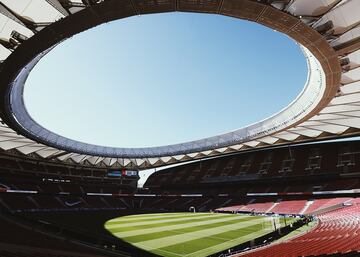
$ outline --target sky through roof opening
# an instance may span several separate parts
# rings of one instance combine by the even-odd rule
[[[290,103],[301,91],[306,81],[307,73],[306,61],[297,44],[284,35],[257,24],[224,16],[203,14],[170,13],[166,14],[146,15],[124,19],[99,26],[73,37],[58,46],[42,59],[31,73],[25,87],[24,97],[26,107],[29,113],[39,124],[56,133],[69,138],[93,144],[120,147],[147,147],[173,144],[207,137],[237,129],[265,118],[279,111]]]

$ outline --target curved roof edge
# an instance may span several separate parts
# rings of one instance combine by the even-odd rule
[[[360,109],[356,99],[357,94],[360,90],[360,73],[357,64],[360,60],[358,55],[360,32],[357,25],[360,19],[356,14],[360,7],[359,1],[350,0],[321,2],[300,0],[288,1],[273,1],[270,5],[248,0],[224,0],[202,1],[179,0],[151,1],[143,0],[121,1],[108,0],[86,5],[70,1],[65,2],[56,0],[43,0],[43,3],[56,2],[60,5],[46,6],[56,13],[47,25],[24,22],[25,14],[18,11],[15,1],[0,0],[0,8],[4,5],[10,13],[1,12],[1,14],[17,24],[9,23],[11,34],[7,35],[9,44],[0,43],[14,52],[1,64],[0,82],[8,87],[1,87],[1,116],[4,122],[1,128],[0,138],[8,139],[0,142],[0,147],[4,149],[16,149],[25,154],[35,153],[45,158],[55,158],[61,161],[71,161],[82,164],[144,168],[152,167],[252,148],[258,148],[291,143],[360,134]],[[141,155],[133,154],[120,156],[109,154],[99,155],[89,152],[74,151],[51,145],[51,142],[43,142],[29,135],[19,126],[9,110],[11,88],[19,71],[39,54],[57,43],[79,32],[105,22],[134,15],[172,11],[183,11],[215,13],[253,21],[272,28],[288,35],[311,52],[319,63],[324,73],[317,75],[326,82],[326,87],[316,105],[299,119],[268,133],[264,133],[269,127],[257,131],[259,134],[228,144],[219,139],[217,143],[212,141],[211,147],[186,149],[176,146],[173,152],[167,154],[154,152],[150,155]],[[41,20],[35,14],[32,21]],[[25,134],[27,138],[15,133]]]

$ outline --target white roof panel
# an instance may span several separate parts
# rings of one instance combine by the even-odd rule
[[[0,38],[6,39],[7,40],[9,39],[11,34],[14,30],[26,36],[27,37],[31,37],[33,34],[33,32],[24,26],[18,23],[2,14],[0,14],[0,24],[3,26],[0,26]]]
[[[23,17],[28,20],[35,22],[36,23],[53,22],[65,16],[62,14],[47,2],[44,0],[1,0],[1,2],[15,13]]]
[[[293,141],[297,139],[297,138],[301,135],[292,133],[286,132],[281,132],[274,135],[274,137],[275,137],[289,141]]]
[[[358,82],[356,82],[345,85],[340,88],[342,93],[345,94],[350,94],[360,92],[360,81]]]
[[[320,15],[324,13],[333,5],[339,1],[337,0],[315,0],[317,1],[311,0],[298,0],[291,2],[288,11],[294,15],[299,16],[316,16]]]
[[[356,68],[356,69],[351,70],[342,75],[342,77],[341,82],[345,84],[346,84],[359,81],[360,79],[360,68]]]
[[[332,105],[353,103],[360,102],[360,93],[354,93],[356,94],[351,94],[337,97],[332,100],[331,103]]]
[[[319,136],[322,132],[323,131],[314,130],[306,128],[296,128],[288,130],[293,133],[299,134],[307,137],[315,137]]]
[[[360,108],[359,106],[343,104],[341,105],[335,105],[326,107],[319,113],[340,113],[349,111],[353,111],[360,110]]]
[[[310,128],[316,129],[322,131],[329,133],[336,134],[340,134],[346,131],[350,127],[340,125],[330,124],[325,124],[321,125],[311,126]]]
[[[349,27],[351,27],[355,25],[359,22],[360,18],[358,14],[358,10],[360,9],[360,1],[355,0],[355,1],[351,0],[349,1],[344,1],[331,11],[323,16],[321,20],[320,24],[322,24],[330,20],[333,22],[335,30],[335,34],[338,34],[343,33],[349,29]],[[312,1],[315,2],[319,2],[317,1]]]

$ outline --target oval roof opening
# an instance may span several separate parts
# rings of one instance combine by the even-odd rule
[[[44,57],[30,74],[25,89],[24,96],[26,107],[31,116],[42,126],[60,135],[83,142],[99,145],[118,147],[149,147],[179,143],[216,135],[240,128],[265,118],[279,111],[290,103],[301,91],[307,79],[307,68],[304,56],[296,43],[284,35],[257,24],[223,16],[199,14],[173,13],[132,17],[100,26],[80,34],[62,43]]]

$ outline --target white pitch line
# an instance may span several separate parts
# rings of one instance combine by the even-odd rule
[[[220,223],[225,221],[238,220],[250,217],[248,216],[234,215],[229,215],[222,218],[213,219],[188,223],[165,226],[142,229],[133,230],[129,231],[119,232],[114,233],[114,235],[120,238],[135,236],[142,235],[159,232],[168,231],[179,229],[181,229],[198,226],[205,225]]]
[[[138,243],[134,243],[133,245],[137,246],[149,251],[160,248],[162,248],[176,244],[178,244],[193,240],[200,239],[198,238],[208,237],[228,231],[236,230],[250,226],[259,223],[259,221],[263,222],[271,219],[269,218],[265,218],[259,219],[249,221],[239,222],[214,228],[200,230],[196,231],[172,236],[164,237],[157,239],[143,241]]]
[[[127,223],[126,220],[124,223],[120,224],[105,224],[105,228],[110,230],[112,229],[130,227],[139,226],[156,224],[170,222],[184,221],[189,220],[195,219],[200,219],[208,217],[213,217],[216,215],[212,214],[199,214],[195,216],[191,215],[187,215],[187,216],[183,218],[173,219],[166,219],[150,221],[144,221]]]

